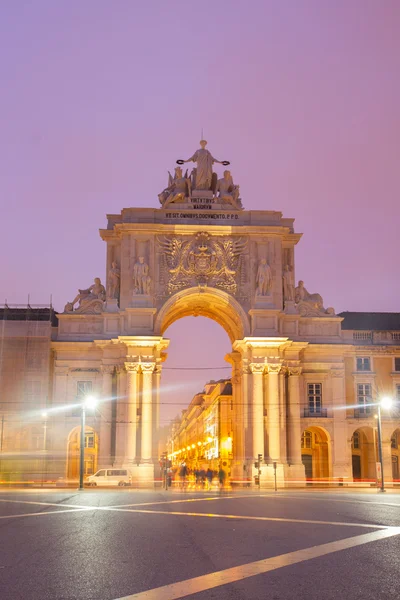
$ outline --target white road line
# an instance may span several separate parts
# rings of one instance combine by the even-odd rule
[[[9,503],[19,503],[31,505],[51,506],[62,507],[82,508],[86,508],[86,506],[82,505],[69,504],[59,503],[52,503],[46,502],[32,501],[16,500],[0,499],[0,502]]]
[[[326,502],[347,503],[356,504],[361,504],[374,505],[396,507],[400,507],[400,503],[379,502],[373,501],[362,500],[354,499],[353,500],[349,499],[326,498],[320,497],[318,498],[310,497],[305,494],[296,496],[288,494],[282,494],[278,493],[278,495],[261,494],[253,497],[274,498],[279,498],[294,499],[298,500],[299,499],[308,501],[312,500],[321,502],[323,500]]]
[[[228,519],[236,519],[260,521],[285,522],[292,523],[341,526],[382,529],[386,529],[390,526],[372,524],[331,521],[309,520],[291,518],[269,517],[257,516],[221,514],[213,513],[200,513],[176,511],[166,511],[130,508],[135,506],[139,507],[158,503],[144,503],[127,505],[111,506],[84,506],[80,505],[47,503],[31,501],[7,500],[0,500],[0,502],[5,502],[40,505],[47,506],[54,506],[71,509],[64,511],[65,510],[53,511],[50,513],[28,513],[23,516],[35,516],[43,514],[50,514],[67,512],[86,511],[98,511],[123,512],[162,515],[178,516],[201,517]],[[20,515],[13,515],[9,516],[5,515],[0,518],[12,518]],[[175,503],[180,501],[173,500],[160,503]],[[191,500],[187,499],[182,502],[187,502]],[[212,500],[215,498],[207,498],[207,500]],[[192,499],[193,501],[202,499]]]
[[[153,505],[167,504],[184,503],[191,502],[208,501],[226,499],[231,499],[242,498],[246,496],[216,496],[214,497],[197,498],[187,499],[188,498],[178,500],[174,500],[160,501],[141,503],[130,504],[112,505],[112,508],[117,508],[142,506]]]
[[[37,516],[52,515],[64,513],[69,513],[82,512],[90,510],[91,509],[83,508],[79,508],[75,509],[62,510],[52,511],[46,511],[34,513],[19,514],[13,515],[4,515],[0,516],[0,519],[8,519],[28,517]]]
[[[235,499],[238,497],[245,497],[243,496],[216,496],[214,497],[198,498],[175,500],[160,501],[140,503],[127,504],[104,506],[90,506],[78,504],[52,503],[46,502],[22,500],[0,499],[0,502],[7,503],[19,503],[31,505],[52,506],[79,508],[89,508],[93,510],[105,510],[108,508],[125,508],[156,505],[165,504],[184,503],[191,502],[208,501],[226,499]]]
[[[197,517],[218,518],[225,519],[248,520],[275,522],[283,522],[304,524],[323,525],[354,527],[377,529],[390,529],[390,526],[371,524],[344,522],[297,519],[273,517],[251,516],[224,514],[204,513],[152,510],[129,509],[109,507],[103,507],[99,510],[114,510],[119,512],[136,513],[160,515],[181,516]]]
[[[400,528],[391,528],[365,534],[296,551],[212,573],[142,592],[136,593],[116,600],[174,600],[207,590],[232,583],[243,579],[316,558],[372,542],[395,536],[400,534]]]

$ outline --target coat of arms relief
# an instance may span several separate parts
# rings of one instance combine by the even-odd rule
[[[159,248],[165,256],[166,270],[166,291],[170,295],[184,288],[195,286],[207,286],[219,288],[233,295],[237,295],[238,287],[238,281],[242,263],[241,259],[247,246],[247,241],[242,238],[216,238],[205,232],[200,232],[190,239],[184,239],[176,237],[158,239]]]

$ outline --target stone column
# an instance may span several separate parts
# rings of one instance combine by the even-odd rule
[[[329,457],[330,461],[329,468],[329,473],[336,479],[343,478],[345,482],[352,479],[351,446],[347,438],[346,405],[345,378],[345,374],[343,369],[331,369],[331,380],[333,416],[333,449],[329,448]]]
[[[111,466],[111,438],[112,416],[112,403],[114,399],[112,397],[112,379],[114,371],[114,365],[103,365],[102,368],[103,377],[102,384],[102,402],[100,406],[101,420],[99,430],[99,468],[102,468]]]
[[[128,404],[127,417],[126,440],[126,463],[134,463],[137,455],[136,449],[137,431],[137,411],[138,403],[137,394],[138,385],[137,381],[140,364],[133,362],[125,362],[125,368],[127,372],[127,390]]]
[[[280,409],[280,453],[282,462],[287,463],[287,418],[286,395],[286,367],[282,367],[282,368],[279,374],[279,387]]]
[[[251,363],[249,367],[252,373],[253,390],[252,397],[252,418],[253,458],[257,458],[257,455],[261,453],[264,458],[264,413],[263,390],[263,375],[265,368],[265,363]],[[278,429],[279,427],[279,407],[278,409]]]
[[[268,428],[269,450],[269,456],[272,461],[281,462],[280,445],[280,409],[279,386],[279,373],[281,369],[281,363],[272,363],[267,365],[268,371]]]
[[[301,437],[302,433],[301,426],[300,399],[300,379],[302,368],[298,366],[294,367],[288,367],[289,377],[288,386],[289,384],[289,451],[288,462],[291,464],[301,464]]]
[[[150,463],[152,460],[152,435],[153,431],[152,412],[152,386],[153,372],[155,368],[155,363],[141,363],[141,368],[143,375],[142,406],[142,425],[141,448],[141,461]]]
[[[244,431],[245,431],[244,416],[244,401],[242,395],[241,368],[242,360],[239,352],[231,352],[225,356],[225,360],[232,365],[232,396],[233,404],[232,427],[233,434],[232,449],[232,460],[231,469],[233,478],[240,481],[243,476],[245,460]]]

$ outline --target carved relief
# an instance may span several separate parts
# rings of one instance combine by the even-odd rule
[[[168,293],[172,294],[184,288],[199,285],[216,287],[235,295],[238,288],[236,281],[240,257],[247,244],[246,240],[240,239],[217,239],[212,237],[207,233],[198,233],[192,239],[184,240],[177,238],[170,238],[158,239],[159,244],[165,254],[168,267],[169,279],[167,286]]]

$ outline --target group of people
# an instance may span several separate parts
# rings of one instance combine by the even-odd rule
[[[196,488],[210,490],[212,489],[213,481],[217,480],[220,488],[222,488],[226,485],[227,473],[221,465],[218,471],[214,470],[209,467],[207,470],[194,468],[195,469],[191,469],[183,462],[178,468],[173,470],[173,473],[178,479],[180,487],[185,488],[190,484],[196,485]]]

